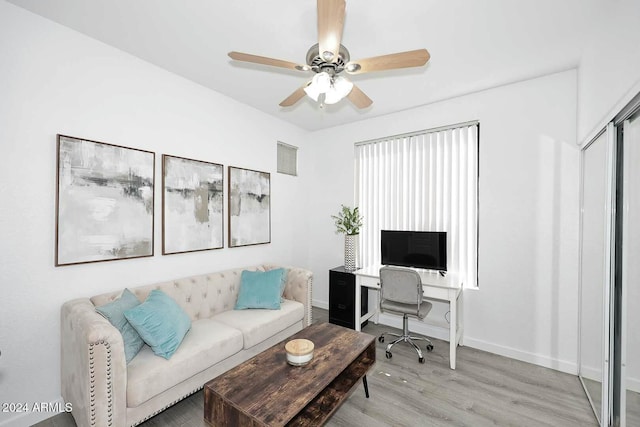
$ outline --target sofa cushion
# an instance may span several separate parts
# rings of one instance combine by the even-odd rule
[[[128,310],[124,314],[127,319],[153,351],[157,355],[169,359],[176,351],[191,326],[191,320],[181,307],[170,297],[160,290],[153,290],[142,304]]]
[[[239,295],[234,310],[252,309],[279,309],[287,272],[282,268],[265,272],[244,270],[241,275]]]
[[[289,300],[285,300],[281,305],[279,310],[260,309],[248,310],[231,310],[217,314],[212,319],[238,329],[242,332],[244,349],[248,349],[292,325],[301,321],[304,317],[304,305],[298,302]]]
[[[132,325],[128,321],[124,315],[125,311],[140,305],[140,301],[136,297],[129,289],[124,289],[121,296],[115,300],[102,306],[96,308],[96,311],[106,318],[111,324],[119,330],[123,338],[126,363],[129,363],[144,345],[144,341]]]
[[[242,350],[243,338],[239,330],[212,319],[202,319],[193,322],[189,332],[172,358],[168,360],[155,356],[151,349],[145,346],[131,362],[127,368],[127,407],[135,407],[189,378]]]

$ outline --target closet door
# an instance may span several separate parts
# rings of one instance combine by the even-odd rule
[[[602,401],[603,389],[608,390],[608,366],[609,332],[608,328],[610,279],[610,257],[611,191],[612,185],[611,172],[612,152],[609,132],[605,132],[582,150],[582,195],[580,297],[579,375],[597,418],[602,426],[607,424],[602,421],[608,419],[608,400]],[[605,391],[604,396],[609,394]]]
[[[636,114],[624,122],[623,153],[623,177],[622,216],[623,220],[622,231],[622,354],[621,379],[622,392],[620,396],[621,400],[621,426],[640,426],[640,113]]]

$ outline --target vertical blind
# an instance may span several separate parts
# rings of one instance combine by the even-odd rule
[[[478,207],[478,122],[437,129],[355,144],[355,184],[356,204],[360,209],[364,222],[360,235],[359,266],[380,264],[380,230],[447,231],[447,251],[448,271],[459,273],[465,287],[477,287]]]

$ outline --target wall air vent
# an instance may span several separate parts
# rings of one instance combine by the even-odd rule
[[[294,176],[297,176],[297,153],[298,147],[297,147],[278,141],[277,146],[277,172]]]

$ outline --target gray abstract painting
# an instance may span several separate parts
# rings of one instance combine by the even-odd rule
[[[270,174],[268,173],[233,167],[229,167],[229,247],[234,247],[258,244],[270,243]]]
[[[155,153],[66,136],[58,134],[57,220],[56,237],[56,266],[82,263],[153,256],[154,187]]]
[[[223,244],[223,165],[166,155],[163,155],[163,254],[168,254],[222,248]]]

